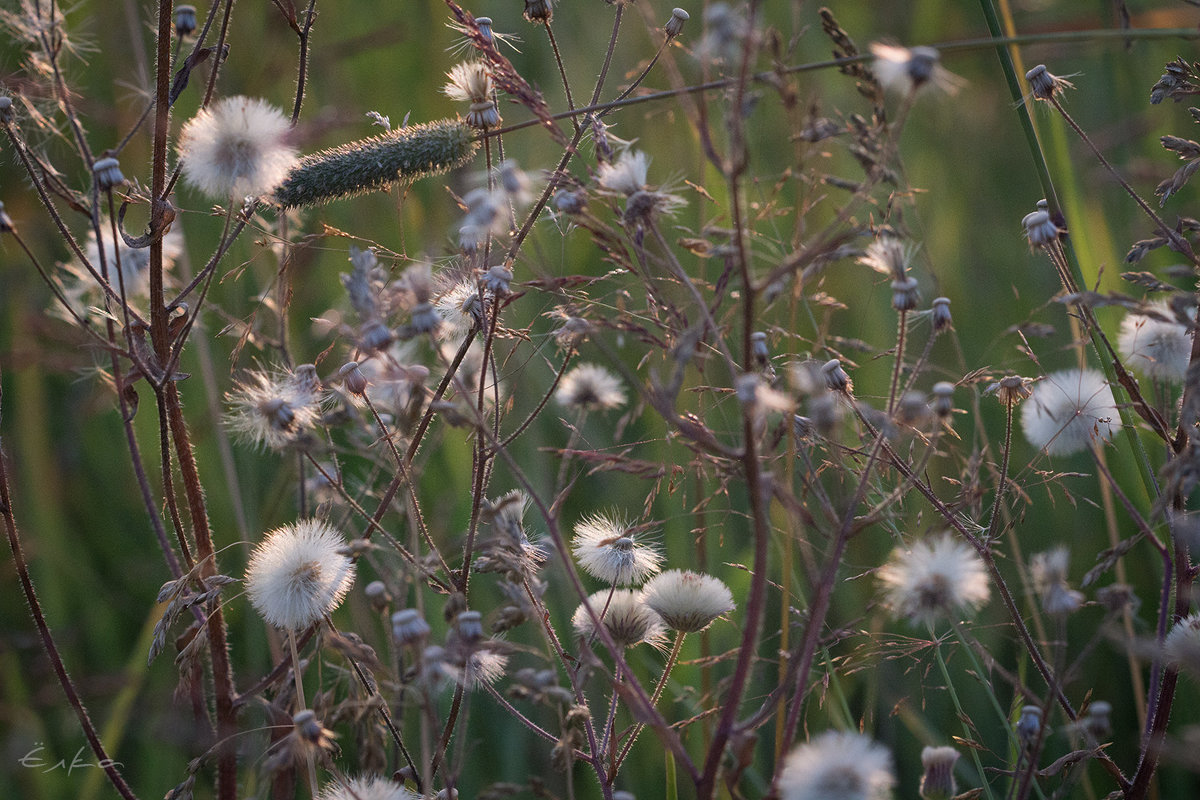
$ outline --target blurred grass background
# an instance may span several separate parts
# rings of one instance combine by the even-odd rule
[[[40,595],[69,668],[117,760],[142,797],[158,797],[180,780],[190,751],[187,708],[170,704],[175,673],[168,656],[144,666],[157,589],[167,577],[133,484],[111,395],[95,377],[77,334],[43,315],[51,296],[13,245],[4,242],[0,323],[4,445],[14,467],[16,508]],[[911,115],[900,149],[907,179],[917,190],[902,218],[921,246],[916,272],[926,297],[950,296],[963,359],[944,341],[934,352],[942,380],[985,366],[1034,375],[1014,326],[1047,322],[1057,333],[1029,342],[1048,371],[1075,361],[1064,308],[1049,301],[1059,287],[1048,262],[1027,252],[1019,222],[1042,195],[992,48],[947,53],[944,64],[969,82],[955,97],[923,97]],[[319,1],[308,90],[297,139],[305,152],[372,134],[367,111],[419,122],[456,113],[440,89],[454,36],[439,2]],[[1178,165],[1156,142],[1161,134],[1194,135],[1185,104],[1148,105],[1149,89],[1170,59],[1194,55],[1195,42],[1109,39],[1021,48],[1026,67],[1041,63],[1075,81],[1067,107],[1144,196]],[[45,761],[69,760],[85,744],[35,637],[6,552],[0,563],[0,797],[108,797],[97,769],[45,771],[18,763],[38,745]],[[840,674],[809,712],[812,728],[865,725],[896,752],[904,796],[913,796],[922,728],[939,743],[960,732],[928,657],[882,661],[870,650],[829,655]],[[95,150],[114,144],[142,110],[150,47],[150,2],[73,5],[67,19],[82,53],[68,73]],[[1121,191],[1058,121],[1036,109],[1035,117],[1088,280],[1120,292],[1124,251],[1151,230]],[[328,224],[413,257],[450,252],[457,213],[446,187],[461,195],[470,184],[465,173],[340,203],[304,215],[304,234]],[[1085,457],[1047,462],[1019,440],[1013,459],[1032,503],[1021,509],[1017,536],[1026,554],[1067,542],[1077,576],[1108,543],[1093,478],[1069,478],[1061,489],[1040,488],[1039,469],[1093,471]],[[743,595],[731,564],[749,563],[749,536],[737,488],[702,517],[685,511],[716,487],[680,478],[677,496],[659,498],[653,511],[670,566],[697,566],[697,520],[708,525],[707,565]],[[239,4],[219,93],[256,95],[290,108],[296,52],[294,35],[268,4]],[[977,4],[939,0],[886,3],[835,0],[827,4],[863,49],[872,40],[931,45],[987,35]],[[652,179],[703,182],[719,199],[720,189],[677,103],[663,100],[614,113],[612,133],[653,154]],[[471,758],[460,783],[467,798],[490,780],[525,781],[530,773],[551,776],[546,748],[481,698],[472,705]],[[301,250],[293,266],[292,335],[296,361],[313,360],[329,342],[312,336],[309,320],[344,304],[338,273],[346,269],[347,238],[326,237]],[[886,349],[895,333],[886,286],[868,287],[862,268],[840,264],[819,287],[851,307],[834,317],[836,332]],[[613,13],[601,0],[573,0],[557,9],[555,27],[578,97],[598,70]],[[470,449],[453,431],[426,444],[425,486],[443,487],[435,533],[449,539],[462,533],[469,508]],[[252,536],[290,518],[293,465],[238,447],[236,462]],[[523,38],[511,60],[557,111],[565,105],[545,36],[522,20],[520,2],[491,0],[468,8]],[[1128,667],[1119,645],[1102,643],[1085,678],[1096,697],[1114,702],[1115,760],[1128,765],[1137,748]],[[214,300],[233,318],[246,317],[278,268],[273,256],[245,235],[223,266],[245,265],[214,288]],[[181,387],[193,415],[218,545],[239,540],[199,380]],[[1014,19],[1021,34],[1114,28],[1113,2],[1014,2]],[[0,200],[48,263],[67,258],[6,146],[0,164]],[[582,235],[563,238],[545,222],[526,250],[524,266],[543,275],[602,273],[607,267]],[[795,50],[794,63],[826,59],[830,53],[812,3],[771,0],[765,14]],[[636,0],[616,53],[610,91],[636,73],[655,45],[641,16],[661,25],[671,4]],[[796,151],[772,98],[765,98],[752,132],[753,173],[775,177],[790,165]],[[648,487],[639,479],[607,474],[582,481],[563,519],[612,505],[637,514]],[[797,78],[801,101],[826,113],[867,113],[849,79],[827,70]],[[228,605],[239,677],[260,674],[270,662],[263,626],[239,600]],[[861,631],[880,628],[870,579],[841,585],[829,624]],[[552,483],[558,462],[541,450],[566,441],[556,414],[547,414],[515,453],[544,487]],[[629,789],[642,799],[662,796],[662,754],[647,734],[628,765]],[[1135,27],[1195,27],[1200,13],[1180,2],[1129,3]],[[194,254],[220,230],[205,200],[182,190],[182,227]],[[669,461],[687,457],[649,416],[634,421],[626,440],[647,442],[636,455]],[[1141,548],[1126,561],[1142,591],[1141,634],[1153,623],[1157,565]],[[550,167],[546,137],[529,129],[506,138],[506,152],[530,170]],[[859,575],[883,562],[892,540],[879,534],[854,543],[843,575]],[[677,223],[680,235],[726,221],[694,194]],[[701,34],[699,5],[673,58],[689,82],[702,75],[687,49]],[[358,591],[341,614],[351,629],[386,633]],[[885,387],[890,361],[865,355],[855,377],[861,387]],[[146,139],[137,139],[120,158],[127,177],[148,181]],[[23,86],[19,47],[0,48],[0,73],[15,90]],[[702,681],[698,665],[682,666],[666,696],[683,698]],[[766,788],[772,763],[768,724],[750,783]],[[979,688],[960,685],[971,718],[995,722]],[[1139,485],[1122,443],[1110,451],[1110,464],[1128,488]],[[1004,427],[999,404],[984,403],[983,430],[994,446]],[[1168,768],[1162,796],[1188,797],[1196,782]],[[1092,608],[1072,621],[1071,642],[1085,641],[1101,615]],[[712,653],[736,647],[738,630],[728,622],[711,632]],[[803,353],[816,332],[803,325],[775,351]],[[223,386],[233,340],[215,339],[215,361]],[[530,322],[550,308],[531,296],[511,312]],[[137,422],[145,442],[154,443],[154,419],[147,395]],[[194,85],[175,108],[176,124],[193,114],[199,96]],[[773,601],[762,652],[772,653],[781,618]],[[1191,187],[1170,202],[1167,219],[1195,208]],[[223,572],[240,576],[243,550],[233,546],[223,554]],[[1015,657],[999,627],[987,638],[1005,664]],[[1002,752],[1005,735],[981,722],[980,739]],[[1188,683],[1176,716],[1186,722],[1198,696]],[[585,430],[601,446],[607,442],[607,422],[594,418]],[[760,669],[750,699],[768,692],[773,670]],[[532,356],[526,378],[552,376],[540,355]],[[655,676],[660,657],[637,652],[634,663]],[[1160,271],[1174,260],[1159,251],[1139,268]],[[916,532],[931,524],[916,506],[904,518]],[[85,186],[86,171],[78,163],[64,169],[68,180]],[[580,796],[594,792],[593,779],[576,768]],[[818,216],[837,206],[840,190],[824,188],[829,196]],[[521,109],[501,104],[507,122],[524,119]],[[761,253],[787,246],[786,227]],[[700,656],[698,636],[684,649],[684,661]],[[1002,624],[1001,609],[992,607],[980,620]],[[964,448],[981,445],[963,422]],[[838,148],[829,147],[830,163],[848,163]],[[657,69],[645,86],[669,86]],[[511,487],[501,470],[492,494]],[[928,671],[924,693],[908,690]],[[193,347],[185,370],[199,373]],[[789,198],[813,190],[789,185]],[[1118,318],[1100,314],[1113,331]]]

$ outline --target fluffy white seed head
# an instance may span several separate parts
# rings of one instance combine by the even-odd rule
[[[480,61],[465,61],[455,65],[446,75],[449,80],[442,90],[450,98],[457,101],[475,103],[491,101],[492,87],[492,80],[486,64]]]
[[[573,614],[572,625],[580,636],[590,639],[596,634],[595,622],[588,610],[587,605],[600,617],[605,628],[618,647],[628,648],[644,642],[660,648],[665,639],[665,625],[660,616],[642,600],[640,593],[635,590],[611,590],[605,589],[590,595],[586,604],[581,604]]]
[[[954,614],[974,612],[988,600],[990,591],[986,569],[981,559],[969,546],[946,534],[932,539],[917,542],[908,550],[896,549],[890,562],[879,571],[878,576],[888,606],[897,617],[906,617],[915,624],[927,624]]]
[[[1082,605],[1084,598],[1080,592],[1070,588],[1068,583],[1069,565],[1069,550],[1065,547],[1057,547],[1048,551],[1035,554],[1031,560],[1030,569],[1035,589],[1039,596],[1044,610],[1051,615],[1057,616],[1070,614]]]
[[[1123,319],[1118,340],[1118,348],[1126,360],[1127,366],[1148,378],[1178,383],[1183,381],[1190,359],[1193,335],[1187,326],[1177,321],[1168,303],[1158,302],[1149,307],[1153,315],[1130,313]]]
[[[1200,613],[1194,613],[1180,620],[1174,626],[1164,642],[1164,652],[1166,660],[1171,666],[1188,670],[1194,675],[1200,676]]]
[[[130,299],[147,297],[149,292],[149,274],[150,248],[131,248],[119,237],[115,248],[111,225],[107,218],[101,218],[102,237],[98,240],[94,229],[90,230],[83,250],[88,261],[101,275],[100,241],[104,241],[104,254],[109,283],[114,291],[120,293],[123,280],[126,297]],[[168,231],[162,240],[163,248],[164,270],[169,270],[182,251],[182,236],[176,226]],[[78,290],[90,297],[101,290],[99,284],[89,271],[80,264],[70,263],[67,268],[78,281]],[[117,273],[118,253],[120,264],[120,279]]]
[[[891,797],[891,791],[896,781],[892,770],[891,755],[885,748],[863,735],[855,733],[827,731],[794,749],[786,758],[778,782],[781,800],[884,800]]]
[[[1116,430],[1119,418],[1112,392],[1102,373],[1094,370],[1071,369],[1052,373],[1034,386],[1031,396],[1021,406],[1022,429],[1027,440],[1035,447],[1051,455],[1066,455],[1087,449],[1094,440],[1108,441]]]
[[[659,571],[663,557],[654,545],[637,542],[629,525],[615,517],[597,514],[576,523],[572,543],[572,551],[581,567],[596,579],[615,585],[624,585],[639,583]]]
[[[320,383],[307,372],[253,370],[247,373],[225,397],[228,407],[225,421],[230,430],[241,439],[255,445],[278,451],[299,443],[319,422],[323,399]]]
[[[239,96],[221,99],[200,112],[183,126],[178,147],[185,180],[200,191],[217,200],[265,195],[279,185],[298,162],[297,152],[288,142],[291,124],[282,112],[263,100]]]
[[[365,776],[327,785],[319,796],[318,800],[420,800],[420,796],[401,785],[381,776]]]
[[[605,190],[628,197],[646,188],[648,175],[649,157],[642,151],[625,150],[615,162],[603,162],[599,168],[598,179],[599,185]]]
[[[592,364],[580,364],[565,375],[555,393],[555,401],[564,408],[591,411],[602,411],[618,409],[624,405],[625,399],[623,384],[619,378],[603,366]]]
[[[940,53],[934,48],[923,46],[908,48],[882,43],[872,43],[870,49],[873,56],[872,69],[880,83],[886,90],[907,94],[928,86],[932,86],[948,94],[955,94],[964,84],[963,79],[940,66]]]
[[[712,576],[684,570],[668,570],[649,580],[642,589],[643,601],[660,615],[668,628],[685,633],[697,632],[707,627],[715,620],[735,607],[731,591],[723,582]]]
[[[254,608],[272,625],[282,630],[300,631],[320,620],[339,605],[353,583],[355,568],[350,558],[342,553],[347,544],[339,532],[324,522],[316,519],[308,519],[270,531],[252,553],[245,577],[247,593]]]

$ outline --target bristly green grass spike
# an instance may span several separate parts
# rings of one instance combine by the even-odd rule
[[[474,131],[459,119],[438,121],[406,127],[373,137],[349,143],[305,157],[276,190],[275,199],[284,207],[313,206],[387,187],[399,181],[411,181],[445,172],[468,163],[477,148]]]

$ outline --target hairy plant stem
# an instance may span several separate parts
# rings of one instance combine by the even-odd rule
[[[290,651],[296,695],[296,704],[297,714],[307,709],[303,681],[301,663],[297,647],[295,631],[288,629],[287,634],[287,639]],[[315,765],[315,756],[312,748],[305,747],[306,762],[311,795],[315,800],[319,789]]]
[[[985,545],[989,546],[996,538],[1003,505],[1003,498],[1006,488],[1011,450],[1014,410],[1015,402],[1005,402],[1006,419],[1005,434],[1002,455],[1002,461],[998,483],[986,534],[984,538]]]

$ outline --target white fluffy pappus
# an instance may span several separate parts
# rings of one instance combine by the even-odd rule
[[[985,565],[971,547],[945,534],[936,538],[917,542],[908,550],[897,549],[888,563],[878,571],[878,577],[888,606],[897,617],[906,617],[915,624],[930,624],[939,619],[963,612],[973,612],[986,603],[991,593]]]
[[[381,776],[364,776],[326,785],[317,800],[420,800],[421,796],[409,790],[402,785]]]
[[[303,436],[316,426],[320,418],[324,397],[313,367],[309,366],[293,372],[288,370],[274,371],[252,370],[237,382],[225,398],[229,408],[225,421],[230,430],[241,439],[255,445],[278,451],[302,441]]]
[[[307,519],[269,531],[252,553],[245,577],[247,593],[253,606],[269,624],[286,631],[300,631],[319,621],[339,605],[354,582],[355,566],[351,559],[343,553],[346,543],[341,533],[321,520]]]
[[[698,632],[706,628],[715,620],[735,607],[731,591],[722,581],[715,577],[690,571],[674,569],[666,571],[649,580],[642,589],[642,600],[660,615],[668,628],[684,633]]]
[[[289,120],[280,110],[263,100],[241,96],[221,99],[200,112],[182,127],[178,148],[184,178],[191,185],[216,200],[266,195],[279,185],[298,162],[297,151],[287,142],[291,127]]]
[[[131,248],[118,236],[118,244],[115,248],[111,225],[107,218],[101,218],[100,223],[104,245],[104,254],[109,283],[115,292],[120,293],[123,284],[127,298],[146,297],[149,292],[149,276],[150,248]],[[177,228],[172,228],[162,237],[164,270],[169,269],[182,251],[182,236]],[[79,279],[81,288],[86,292],[100,292],[100,286],[90,272],[81,265],[72,263],[66,266]],[[101,274],[100,245],[94,229],[90,229],[84,250],[88,262]],[[117,274],[118,254],[120,263],[120,278]]]
[[[625,394],[621,379],[600,365],[584,363],[574,368],[563,377],[555,393],[555,401],[565,408],[593,411],[613,410],[622,407],[625,402]]]
[[[785,759],[778,783],[781,800],[883,800],[892,796],[892,789],[896,783],[889,751],[866,736],[859,733],[826,731],[794,749]]]
[[[602,624],[618,647],[627,648],[642,643],[648,643],[655,647],[662,647],[665,641],[665,625],[660,616],[642,600],[640,593],[635,590],[606,590],[590,594],[586,604],[580,604],[572,616],[572,625],[580,636],[591,639],[596,633],[596,626],[593,617],[588,611],[587,605],[602,619]]]
[[[655,546],[636,542],[628,524],[614,517],[597,514],[576,523],[571,548],[581,567],[594,578],[615,585],[626,585],[640,582],[659,571],[663,557]]]
[[[1067,455],[1087,449],[1095,439],[1108,441],[1116,430],[1119,417],[1112,392],[1102,373],[1094,370],[1069,369],[1053,373],[1035,385],[1031,396],[1021,405],[1021,420],[1023,433],[1030,444],[1050,455]]]
[[[1155,302],[1149,308],[1155,315],[1130,313],[1123,319],[1118,339],[1118,349],[1125,358],[1128,366],[1138,373],[1155,380],[1164,380],[1176,383],[1183,381],[1190,361],[1193,334],[1187,326],[1177,321],[1171,307],[1166,302]]]
[[[1196,676],[1200,676],[1200,613],[1194,613],[1179,620],[1173,627],[1164,642],[1164,654],[1167,662],[1174,667],[1186,669]]]

